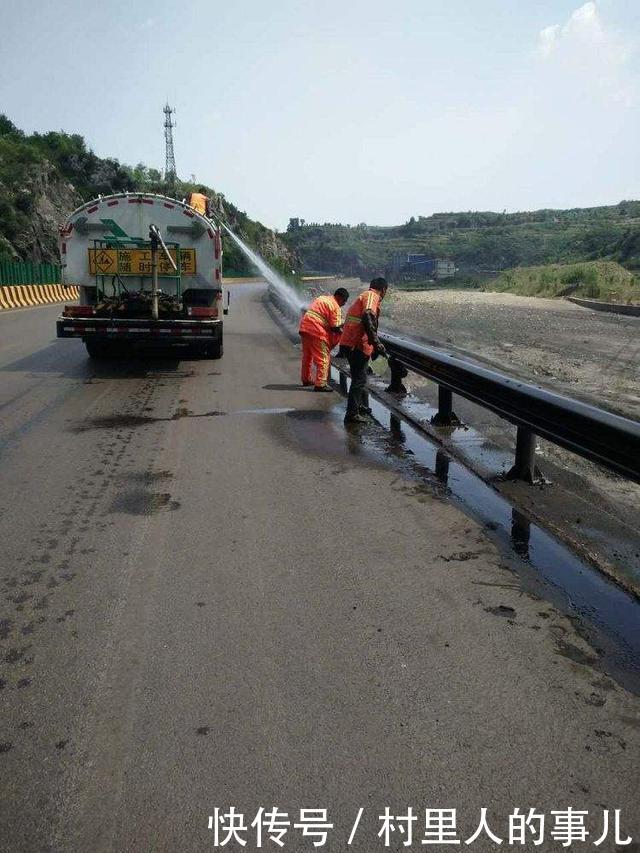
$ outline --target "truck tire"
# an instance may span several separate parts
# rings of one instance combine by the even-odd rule
[[[220,359],[223,354],[223,337],[221,333],[218,339],[210,343],[204,344],[200,349],[200,354],[202,358],[209,359]]]
[[[113,354],[113,352],[108,343],[101,341],[97,341],[85,341],[85,345],[89,358],[94,359],[99,359],[106,358]]]
[[[206,348],[207,357],[213,359],[220,359],[223,354],[223,345],[222,338]]]

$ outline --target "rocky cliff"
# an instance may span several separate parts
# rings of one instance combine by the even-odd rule
[[[19,188],[14,193],[5,185],[0,185],[0,195],[10,199],[13,194],[16,206],[16,213],[15,224],[10,233],[11,239],[5,236],[4,247],[0,245],[0,253],[3,249],[15,259],[23,259],[35,261],[58,261],[57,234],[58,226],[70,212],[82,203],[82,198],[72,184],[62,177],[51,163],[45,161],[31,166],[26,172]]]

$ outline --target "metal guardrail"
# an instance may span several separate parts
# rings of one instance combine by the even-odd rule
[[[570,296],[566,296],[567,301],[590,310],[620,314],[631,316],[640,316],[640,305],[636,304],[611,303],[593,299],[588,299]]]
[[[493,412],[518,426],[515,464],[509,473],[512,477],[533,482],[538,478],[534,460],[536,436],[540,436],[555,444],[597,463],[627,478],[640,483],[640,423],[500,373],[484,366],[398,336],[381,332],[380,337],[389,353],[392,378],[388,391],[403,394],[401,366],[435,381],[439,388],[438,414],[432,419],[435,425],[453,426],[457,423],[452,404],[453,392]]]
[[[284,298],[277,288],[272,285],[268,285],[268,291],[269,299],[287,319],[294,323],[298,323],[303,312],[303,308],[298,308],[292,305],[291,302]]]
[[[517,426],[515,464],[506,476],[532,483],[540,480],[541,476],[535,464],[536,437],[540,436],[553,443],[640,484],[640,423],[501,373],[480,364],[381,330],[379,335],[390,356],[391,381],[386,391],[401,395],[407,393],[402,381],[409,370],[438,383],[438,412],[431,420],[435,426],[454,427],[461,423],[453,411],[453,394],[457,394],[495,413]],[[300,313],[284,299],[274,287],[269,289],[270,298],[283,314],[296,323]]]

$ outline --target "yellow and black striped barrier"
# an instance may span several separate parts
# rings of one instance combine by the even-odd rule
[[[65,286],[61,284],[23,284],[21,285],[0,285],[0,310],[12,309],[59,303],[76,300],[79,295],[79,288],[75,286]]]

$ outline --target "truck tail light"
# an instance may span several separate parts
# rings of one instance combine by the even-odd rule
[[[218,315],[218,310],[217,306],[206,307],[194,306],[188,308],[188,316],[201,319],[217,319]]]
[[[95,308],[88,306],[69,305],[65,305],[63,312],[63,316],[70,317],[92,317],[95,313]]]

